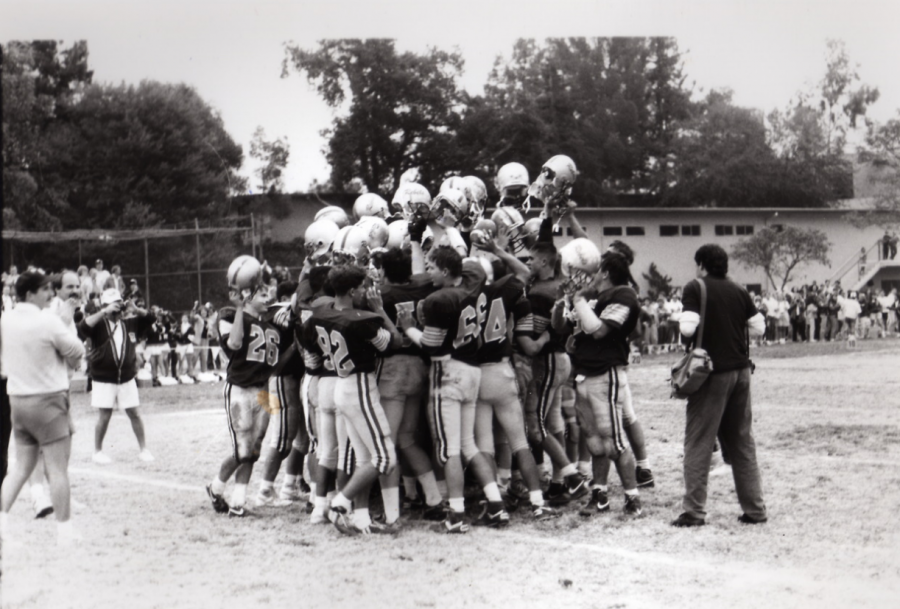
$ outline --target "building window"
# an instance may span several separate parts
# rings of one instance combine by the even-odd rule
[[[734,227],[730,225],[715,225],[715,234],[718,236],[728,236],[734,234]]]
[[[700,236],[700,225],[681,225],[681,232],[682,236]]]
[[[603,226],[603,236],[622,236],[622,227],[612,226]]]
[[[660,225],[660,237],[666,237],[677,236],[680,228],[676,225]]]
[[[746,284],[747,291],[754,295],[759,296],[762,294],[762,284]]]
[[[632,226],[626,228],[626,236],[645,236],[645,231],[644,227]]]
[[[739,225],[735,227],[737,235],[743,235],[748,236],[754,234],[754,227],[751,225]]]

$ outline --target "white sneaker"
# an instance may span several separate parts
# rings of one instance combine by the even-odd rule
[[[290,501],[298,501],[302,499],[303,495],[300,490],[299,485],[295,486],[282,486],[279,492],[279,498],[283,500]]]
[[[316,509],[312,513],[310,517],[310,524],[316,525],[323,524],[331,524],[328,515],[325,511]]]
[[[106,454],[101,451],[93,453],[92,460],[93,462],[99,464],[109,464],[113,461]]]
[[[141,461],[146,462],[151,462],[155,461],[154,456],[146,448],[139,453],[138,457]]]

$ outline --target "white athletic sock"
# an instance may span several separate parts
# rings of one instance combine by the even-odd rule
[[[399,488],[397,487],[392,487],[388,488],[382,488],[382,495],[385,519],[388,524],[391,524],[399,519],[400,515]]]
[[[570,475],[578,473],[577,469],[575,465],[570,463],[559,470],[558,471],[560,478],[560,482],[564,478]],[[554,474],[554,481],[556,481],[556,474]]]
[[[451,510],[458,513],[461,513],[465,511],[464,498],[460,497],[458,498],[450,498],[449,503]]]
[[[448,486],[445,480],[436,481],[442,499],[449,499],[449,491]]]
[[[416,486],[416,478],[408,476],[402,476],[402,480],[403,484],[405,497],[409,499],[415,498],[418,494]]]
[[[425,495],[425,500],[427,505],[432,506],[438,505],[442,501],[443,497],[441,491],[434,475],[433,471],[430,471],[417,477]]]
[[[639,495],[639,491],[635,488],[636,489],[626,490],[624,492],[626,496],[637,496]]]
[[[326,498],[327,498],[330,503],[338,493],[337,491],[333,490],[326,493]]]
[[[226,486],[226,482],[220,480],[218,476],[213,478],[211,484],[211,488],[213,493],[220,496],[224,493]]]
[[[341,493],[337,493],[330,501],[330,505],[333,507],[340,507],[344,508],[348,512],[350,512],[352,508],[352,501]]]
[[[314,509],[319,511],[323,513],[327,511],[329,506],[328,498],[322,497],[314,496]]]
[[[484,492],[486,497],[488,501],[494,503],[498,502],[502,502],[502,497],[500,493],[498,485],[494,482],[491,482],[483,487]]]
[[[607,493],[608,491],[608,485],[597,484],[593,484],[591,488],[594,489],[600,490],[602,492]]]
[[[592,477],[592,463],[589,461],[578,461],[577,468],[578,472],[587,477]]]
[[[244,507],[246,500],[246,496],[247,484],[235,484],[232,495],[231,507]]]
[[[637,460],[636,463],[637,467],[639,467],[643,469],[650,469],[650,463],[649,458],[648,458],[641,460]]]
[[[300,476],[296,475],[285,474],[283,481],[283,486],[286,488],[292,488],[298,486]]]
[[[267,491],[273,491],[274,487],[274,481],[269,481],[264,480],[260,482],[260,486],[259,490],[261,494]]]
[[[498,469],[498,476],[499,482],[505,485],[509,484],[511,477],[511,469]]]
[[[362,509],[358,509],[353,512],[352,518],[354,523],[358,528],[363,529],[367,527],[371,524],[371,520],[368,508],[364,508]]]
[[[540,489],[535,491],[529,491],[530,503],[536,507],[540,507],[544,505],[543,493]]]
[[[317,486],[315,482],[311,482],[309,486],[310,486],[310,497],[316,497],[316,490]]]

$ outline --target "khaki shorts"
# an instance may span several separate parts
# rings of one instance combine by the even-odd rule
[[[92,382],[92,389],[91,406],[95,408],[112,409],[126,409],[138,407],[140,404],[136,381],[133,379],[125,383],[119,384],[102,382],[94,380]]]
[[[37,446],[43,446],[66,438],[72,435],[75,429],[71,419],[68,391],[26,396],[9,396],[10,401],[12,425],[17,443],[22,445]]]
[[[476,405],[481,379],[481,369],[453,359],[431,361],[431,376],[429,420],[438,457],[441,463],[445,463],[452,457],[456,457],[462,454],[469,460],[478,452],[475,440],[475,419]]]

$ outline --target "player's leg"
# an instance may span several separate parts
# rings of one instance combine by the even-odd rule
[[[639,488],[653,488],[655,484],[646,447],[646,442],[643,427],[635,412],[633,398],[628,379],[627,367],[618,369],[619,385],[619,400],[621,405],[622,421],[624,430],[636,462],[635,474]]]
[[[319,524],[327,524],[328,504],[329,493],[333,493],[337,476],[338,454],[337,417],[334,400],[335,377],[319,377],[316,386],[317,400],[315,409],[317,446],[316,456],[318,461],[315,480],[316,486],[313,512],[311,516],[311,522]]]
[[[303,490],[301,485],[304,466],[306,456],[310,449],[310,440],[300,396],[300,383],[294,378],[293,383],[296,387],[296,391],[288,391],[287,396],[289,401],[288,424],[294,431],[293,436],[289,437],[288,454],[284,460],[285,472],[282,488],[279,495],[281,499],[290,500],[296,500],[301,498],[301,493],[308,492]]]
[[[399,488],[401,472],[401,467],[393,467],[387,473],[380,475],[379,479],[384,507],[386,521],[390,523],[394,522],[399,518],[400,510],[400,503]],[[403,417],[405,404],[404,395],[387,400],[381,397],[380,404],[386,420],[391,439],[395,446],[398,440],[400,427]]]
[[[16,461],[4,479],[0,493],[0,540],[7,541],[10,537],[8,518],[8,514],[18,495],[34,469],[37,462],[40,449],[36,439],[16,428],[15,432],[16,438]]]
[[[464,522],[464,471],[461,450],[461,402],[458,395],[451,391],[447,383],[449,379],[445,375],[445,367],[451,362],[438,360],[431,363],[429,421],[431,425],[437,460],[442,465],[444,478],[447,488],[449,508],[448,517],[442,524],[441,531],[452,533],[466,533],[469,527]]]

